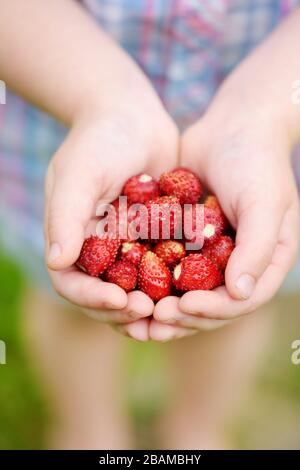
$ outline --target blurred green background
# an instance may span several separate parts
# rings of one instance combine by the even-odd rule
[[[242,408],[241,413],[233,424],[233,430],[236,446],[240,448],[292,448],[300,449],[300,365],[296,366],[291,363],[291,344],[293,340],[300,339],[300,296],[285,295],[279,298],[280,307],[276,319],[272,343],[258,376],[253,390]],[[45,431],[49,424],[51,417],[42,388],[30,365],[22,336],[20,302],[21,295],[25,285],[25,278],[20,269],[0,251],[0,338],[9,345],[7,352],[7,365],[0,365],[0,449],[34,449],[43,448]],[[126,399],[140,442],[140,446],[145,448],[155,446],[155,437],[149,431],[151,423],[164,405],[168,385],[164,380],[164,349],[151,343],[141,344],[130,342],[126,362],[126,373],[130,375],[132,387]],[[151,385],[146,393],[138,393],[145,376]]]

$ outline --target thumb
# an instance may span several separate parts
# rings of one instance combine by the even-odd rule
[[[260,203],[254,204],[242,211],[238,219],[236,242],[236,246],[230,258],[227,266],[225,275],[226,285],[230,295],[234,298],[244,300],[250,298],[254,290],[256,283],[271,261],[273,253],[277,243],[281,219],[279,208],[265,206]]]
[[[98,196],[90,191],[96,185],[92,185],[91,176],[83,170],[79,173],[73,170],[69,172],[60,170],[59,176],[54,176],[54,172],[51,167],[47,176],[46,187],[45,233],[46,243],[46,260],[49,268],[55,270],[60,270],[69,267],[75,263],[79,255],[85,236],[85,228],[93,213],[97,197]]]

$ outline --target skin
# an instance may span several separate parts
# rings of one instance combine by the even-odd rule
[[[52,115],[71,128],[68,136],[51,160],[46,179],[45,231],[47,264],[52,283],[58,294],[84,309],[85,313],[100,321],[112,324],[121,332],[140,340],[149,340],[149,320],[154,308],[152,300],[141,292],[133,292],[127,295],[120,287],[85,275],[73,266],[77,259],[88,228],[93,221],[98,203],[111,201],[117,197],[125,181],[134,174],[142,172],[157,176],[177,165],[178,135],[177,128],[166,112],[148,80],[134,63],[96,24],[77,3],[71,0],[53,0],[46,6],[38,0],[3,0],[1,9],[0,28],[1,33],[0,60],[1,77],[14,91]],[[52,34],[43,34],[48,29]]]
[[[165,340],[175,337],[181,337],[201,329],[217,328],[241,316],[252,312],[272,298],[278,290],[297,257],[299,242],[299,207],[298,196],[290,159],[291,151],[300,138],[300,107],[291,102],[292,84],[299,75],[300,66],[295,54],[290,52],[297,43],[300,20],[300,10],[298,9],[274,33],[227,78],[204,116],[183,134],[181,145],[181,163],[198,172],[206,185],[217,195],[228,218],[237,232],[236,247],[230,258],[225,275],[226,285],[211,291],[195,291],[184,294],[181,299],[173,297],[165,298],[156,305],[150,331],[151,337]],[[170,328],[162,335],[157,325],[162,321]]]
[[[232,73],[222,86],[205,115],[183,134],[180,144],[176,127],[166,112],[148,80],[129,57],[102,31],[77,3],[70,0],[53,0],[45,7],[39,0],[3,0],[0,18],[0,66],[2,77],[11,89],[70,127],[69,135],[50,163],[47,176],[45,218],[46,258],[53,286],[60,295],[83,308],[85,312],[103,322],[113,323],[118,330],[140,340],[153,339],[163,341],[192,334],[200,329],[214,328],[254,310],[274,295],[295,261],[299,234],[298,199],[289,159],[290,151],[299,137],[300,107],[290,104],[291,83],[300,76],[300,67],[297,55],[291,52],[299,40],[300,10],[296,11],[283,25]],[[196,291],[185,294],[181,299],[170,297],[158,302],[155,308],[152,301],[140,291],[127,294],[119,287],[87,276],[74,268],[88,227],[93,220],[98,201],[109,202],[116,197],[127,178],[139,172],[150,173],[155,177],[178,164],[178,158],[181,164],[197,171],[205,183],[221,200],[224,211],[237,232],[237,246],[226,269],[226,286],[211,292]],[[244,282],[238,281],[245,274]],[[43,34],[51,28],[51,34]]]

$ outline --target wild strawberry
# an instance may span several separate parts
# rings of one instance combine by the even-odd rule
[[[125,184],[122,191],[123,195],[127,196],[129,205],[137,203],[144,204],[150,200],[154,198],[159,196],[159,186],[157,181],[153,179],[150,175],[146,174],[138,174],[138,175],[131,177]]]
[[[209,195],[205,198],[204,203],[205,207],[207,207],[218,210],[218,211],[222,212],[222,209],[218,200],[216,196],[214,195]]]
[[[227,265],[230,256],[235,246],[235,245],[231,237],[227,236],[219,236],[216,240],[206,243],[201,252],[204,256],[212,260],[216,264],[217,264],[222,271],[224,271]]]
[[[143,245],[146,249],[146,251],[152,251],[153,245],[151,242],[147,242],[143,243]]]
[[[133,242],[127,241],[129,242],[124,242],[121,246],[120,255],[120,259],[126,261],[124,260],[129,261],[135,265],[135,266],[139,266],[140,263],[143,256],[148,250],[146,246],[138,242]]]
[[[224,219],[221,213],[215,209],[208,207],[203,206],[199,205],[193,205],[185,209],[185,215],[184,219],[185,223],[184,228],[184,235],[187,241],[191,243],[200,243],[200,244],[209,240],[213,240],[223,233],[224,229]],[[187,225],[187,220],[190,222]]]
[[[230,224],[229,223],[226,217],[218,200],[216,196],[214,195],[208,195],[205,200],[204,203],[205,208],[209,208],[219,212],[223,219],[224,223],[224,227],[228,227],[226,226]]]
[[[157,301],[164,297],[168,296],[171,291],[172,280],[170,271],[161,259],[156,256],[153,252],[149,251],[143,255],[143,257],[140,265],[138,285],[140,290],[147,294],[152,300]]]
[[[119,197],[110,203],[114,207],[115,211],[108,212],[107,223],[107,233],[111,235],[111,228],[122,241],[132,240],[136,240],[136,235],[133,231],[130,224],[133,220],[134,216],[130,215],[129,208],[127,202],[122,199],[121,203]]]
[[[163,197],[158,197],[148,202],[146,206],[148,211],[148,237],[153,240],[158,239],[168,239],[176,237],[177,238],[181,236],[182,210],[178,198],[174,196],[161,196]]]
[[[81,251],[80,255],[76,263],[77,266],[88,274],[96,277],[103,273],[115,260],[120,243],[119,239],[114,239],[107,237],[100,237],[92,235],[84,241]]]
[[[216,238],[217,236],[221,235],[224,229],[224,221],[223,216],[219,212],[214,209],[210,208],[204,208],[204,226],[203,230],[204,240],[212,240]]]
[[[179,198],[180,204],[185,204],[189,203],[192,204],[197,203],[203,192],[203,189],[200,181],[197,175],[191,171],[184,168],[177,168],[172,171],[164,173],[160,176],[159,183],[160,190],[162,195],[175,196]]]
[[[215,263],[198,252],[197,254],[192,254],[183,259],[175,268],[173,274],[173,283],[176,289],[180,291],[203,290],[211,290],[223,283],[223,275]]]
[[[161,241],[154,247],[153,251],[159,258],[163,260],[166,265],[170,268],[174,267],[181,259],[185,257],[185,249],[182,243],[178,241],[170,240],[164,240],[166,241]]]
[[[106,271],[104,276],[106,281],[116,284],[127,292],[129,292],[135,289],[137,283],[138,271],[137,267],[133,264],[131,262],[127,261],[118,260],[108,267]]]

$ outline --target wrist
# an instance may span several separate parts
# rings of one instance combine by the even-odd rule
[[[161,148],[168,147],[167,142],[178,137],[178,130],[170,117],[165,110],[159,98],[146,78],[139,71],[130,78],[128,83],[124,80],[125,70],[122,74],[116,74],[122,78],[103,84],[102,91],[92,90],[77,106],[72,117],[71,127],[81,130],[92,126],[96,129],[104,129],[112,135],[114,140],[117,136],[123,138],[125,142],[142,155],[146,153],[150,155],[156,155],[159,141]]]
[[[245,86],[245,80],[232,76],[227,79],[221,87],[207,111],[206,116],[210,121],[210,126],[216,129],[221,129],[221,135],[231,135],[246,134],[249,136],[253,135],[253,138],[260,139],[265,142],[276,142],[284,151],[283,153],[289,156],[293,147],[299,138],[300,125],[296,125],[300,120],[300,105],[297,107],[287,100],[284,104],[281,96],[267,92],[262,89],[254,90],[253,87]]]
[[[283,81],[278,80],[263,69],[260,74],[261,65],[255,54],[247,59],[234,71],[229,75],[220,88],[213,103],[218,102],[223,102],[223,118],[226,122],[229,112],[231,125],[238,121],[238,125],[242,123],[258,127],[260,124],[263,128],[275,131],[285,139],[289,148],[292,149],[300,139],[300,89],[293,88],[293,83],[286,79]]]
[[[139,121],[142,107],[144,113],[148,110],[154,112],[162,105],[150,83],[147,78],[135,63],[123,51],[119,50],[111,50],[110,63],[96,63],[88,75],[89,78],[81,85],[81,90],[78,89],[77,104],[74,108],[72,119],[76,121],[91,113],[92,116],[120,114],[118,115],[126,115]]]

